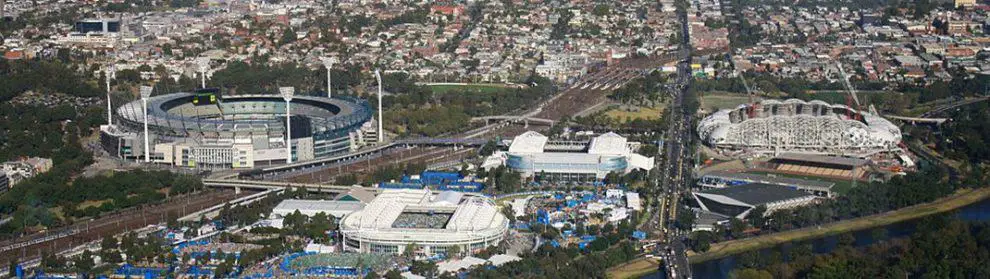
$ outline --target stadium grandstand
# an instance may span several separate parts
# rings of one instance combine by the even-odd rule
[[[508,230],[508,219],[502,215],[492,200],[484,196],[460,192],[446,191],[435,193],[427,189],[386,189],[361,210],[345,216],[339,225],[343,236],[345,251],[386,254],[403,254],[408,247],[416,247],[412,253],[418,256],[429,257],[445,254],[450,247],[458,246],[460,251],[471,253],[497,244],[503,240]]]
[[[286,102],[280,95],[242,95],[220,96],[218,90],[205,89],[194,92],[184,92],[153,96],[147,99],[147,116],[150,162],[176,166],[209,169],[247,168],[285,163],[287,158],[286,138],[291,139],[291,161],[298,161],[329,157],[352,151],[366,143],[367,133],[371,129],[372,113],[367,101],[346,97],[332,97],[296,96],[291,99],[289,129],[286,129]],[[101,130],[101,144],[108,153],[125,159],[138,160],[144,157],[144,131],[145,118],[142,101],[138,100],[123,105],[116,109],[114,125],[102,125]]]
[[[840,104],[829,104],[818,100],[807,102],[796,99],[790,99],[782,102],[777,100],[767,100],[754,104],[745,104],[733,109],[723,109],[708,116],[699,122],[697,132],[704,143],[728,153],[777,154],[783,152],[795,152],[812,154],[850,156],[863,158],[877,153],[897,150],[901,139],[900,129],[889,121],[873,113],[856,110]]]
[[[855,158],[789,153],[783,153],[762,164],[764,168],[774,172],[790,174],[803,175],[822,177],[844,179],[862,179],[868,172],[868,160]]]

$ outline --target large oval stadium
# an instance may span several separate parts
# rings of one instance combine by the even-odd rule
[[[214,90],[202,90],[195,92],[182,92],[150,97],[147,101],[148,110],[147,119],[151,147],[150,157],[155,162],[190,167],[215,168],[248,168],[285,162],[287,158],[286,143],[286,101],[277,95],[247,95],[221,96]],[[360,132],[361,127],[371,120],[372,113],[366,101],[352,98],[333,98],[306,96],[296,96],[291,101],[289,115],[292,161],[315,159],[348,152],[355,148],[363,136]],[[139,137],[142,133],[145,121],[142,101],[138,100],[120,106],[115,112],[116,125],[104,128],[103,144],[107,150],[123,158],[134,158],[143,157],[143,138]]]
[[[856,110],[841,104],[829,104],[818,100],[807,102],[796,99],[782,101],[766,100],[756,104],[745,104],[732,109],[720,110],[700,121],[697,130],[702,142],[725,151],[764,153],[796,152],[864,157],[877,153],[896,149],[901,140],[900,129],[889,121],[873,113]]]

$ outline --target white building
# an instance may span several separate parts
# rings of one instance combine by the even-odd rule
[[[345,251],[369,253],[403,254],[408,247],[415,247],[414,254],[420,257],[426,257],[445,253],[450,247],[458,246],[459,250],[470,254],[481,249],[495,245],[503,240],[508,230],[508,219],[502,215],[492,200],[487,197],[461,193],[436,195],[427,189],[400,189],[398,190],[385,190],[361,210],[345,216],[340,225],[340,229],[343,235]]]
[[[279,217],[284,217],[297,211],[304,215],[311,217],[320,213],[324,213],[339,218],[364,208],[364,204],[358,201],[338,201],[316,200],[309,200],[287,199],[279,203],[273,210],[272,215]]]
[[[539,180],[592,181],[604,179],[609,172],[626,173],[634,169],[651,169],[654,165],[654,159],[637,154],[632,152],[641,144],[634,142],[629,142],[623,137],[614,133],[607,133],[594,138],[590,142],[570,141],[551,141],[545,136],[536,132],[530,131],[514,138],[507,152],[497,152],[486,160],[485,167],[504,165],[513,170],[522,173],[524,177],[534,177]]]

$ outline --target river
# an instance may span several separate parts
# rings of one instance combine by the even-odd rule
[[[907,236],[914,232],[914,220],[885,226],[886,232],[882,234],[874,234],[875,228],[853,232],[856,240],[854,246],[861,247],[870,245],[880,240]],[[693,278],[728,278],[731,271],[735,268],[738,255],[733,255],[722,258],[692,265]],[[990,221],[990,199],[963,207],[955,212],[955,217],[968,221]],[[809,241],[815,254],[830,253],[838,244],[838,236],[830,236]],[[664,278],[663,273],[655,273],[642,278],[647,279]],[[769,253],[775,249],[781,249],[780,246],[772,248],[762,249],[759,253]]]

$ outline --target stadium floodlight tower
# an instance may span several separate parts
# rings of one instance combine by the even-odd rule
[[[148,108],[147,101],[151,94],[153,90],[153,86],[140,86],[140,94],[142,101],[143,106],[144,128],[144,152],[145,162],[148,163],[150,162],[150,147],[148,127]]]
[[[287,164],[292,162],[291,145],[291,135],[290,112],[290,103],[293,97],[294,93],[294,87],[280,87],[279,90],[282,96],[286,103],[286,115],[286,149],[287,153],[286,162]]]
[[[209,58],[204,57],[200,57],[196,59],[196,63],[199,67],[199,68],[201,75],[201,88],[206,88],[206,74],[209,69],[209,65],[210,61]]]
[[[105,76],[107,95],[107,102],[108,126],[113,126],[112,119],[111,93],[111,79],[115,79],[115,67],[112,63],[107,66],[105,72]]]
[[[327,71],[327,96],[328,98],[332,98],[331,89],[331,70],[332,66],[338,62],[336,57],[322,57],[321,60]]]
[[[377,140],[379,144],[384,142],[383,126],[383,122],[384,116],[383,118],[382,101],[382,80],[380,70],[376,69],[375,73],[378,85],[377,107],[378,109],[378,126],[377,135],[378,139]]]

